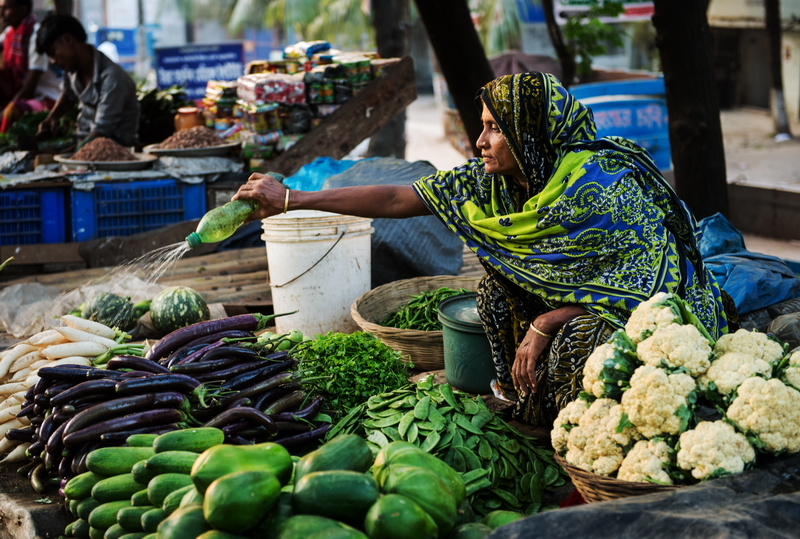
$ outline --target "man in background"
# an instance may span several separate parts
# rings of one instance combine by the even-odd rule
[[[140,110],[134,82],[128,73],[87,42],[87,34],[79,21],[70,15],[49,15],[42,22],[36,38],[36,51],[49,56],[51,61],[65,72],[61,92],[52,110],[39,127],[39,133],[55,133],[58,121],[76,102],[79,107],[76,132],[78,149],[90,141],[100,136],[112,139],[126,147],[134,146],[138,141],[139,114]]]
[[[50,67],[46,56],[38,54],[35,49],[35,38],[39,25],[33,12],[31,0],[0,0],[0,12],[7,27],[3,37],[3,66],[0,78],[0,92],[3,96],[0,101],[4,108],[0,128],[0,132],[5,133],[11,125],[25,113],[46,111],[52,108],[60,92],[60,79]]]

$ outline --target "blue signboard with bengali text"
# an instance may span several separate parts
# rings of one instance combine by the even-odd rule
[[[229,81],[235,80],[244,73],[244,55],[242,42],[235,43],[211,45],[201,44],[196,44],[177,47],[156,48],[156,67],[158,87],[163,89],[175,85],[183,85],[190,99],[199,100],[203,98],[207,82],[211,80],[218,80]]]

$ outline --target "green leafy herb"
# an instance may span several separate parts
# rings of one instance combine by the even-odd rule
[[[408,371],[411,365],[404,362],[400,354],[369,333],[357,332],[350,334],[330,332],[295,348],[294,356],[299,362],[298,370],[303,372],[304,377],[320,377],[307,385],[324,396],[328,408],[345,413],[357,406],[364,403],[373,395],[391,391],[408,384]]]

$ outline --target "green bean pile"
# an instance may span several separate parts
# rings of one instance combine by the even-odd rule
[[[457,290],[446,287],[442,287],[433,291],[425,291],[417,295],[410,296],[411,300],[396,312],[388,316],[382,325],[399,329],[404,329],[424,331],[442,331],[442,325],[438,318],[438,305],[443,299],[469,291],[463,288]]]

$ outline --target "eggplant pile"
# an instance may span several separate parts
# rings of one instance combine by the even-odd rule
[[[26,392],[18,417],[27,418],[31,425],[8,431],[6,437],[26,444],[25,453],[29,460],[19,471],[28,475],[35,490],[41,493],[50,484],[86,472],[86,456],[98,447],[123,445],[131,434],[151,433],[156,434],[202,425],[221,429],[225,434],[225,443],[242,445],[271,441],[290,447],[321,438],[331,425],[312,421],[320,412],[323,397],[310,398],[303,389],[301,375],[295,368],[298,363],[291,357],[292,349],[274,351],[282,340],[258,343],[255,333],[266,317],[241,315],[225,319],[197,323],[167,335],[152,348],[146,357],[121,355],[111,358],[103,368],[80,365],[68,365],[40,368],[38,382]]]

